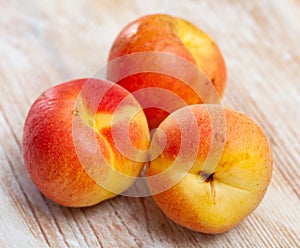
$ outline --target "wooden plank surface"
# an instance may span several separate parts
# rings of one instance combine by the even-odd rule
[[[300,135],[299,131],[300,121],[300,4],[300,0],[248,1],[220,0],[207,1],[185,0],[167,1],[97,0],[79,1],[0,0],[0,166],[0,247],[264,247],[300,247]],[[30,180],[24,168],[21,152],[22,129],[27,112],[31,104],[40,93],[52,85],[75,78],[90,76],[99,68],[105,64],[112,41],[125,24],[143,15],[156,12],[167,13],[185,18],[207,31],[218,43],[224,55],[228,70],[228,84],[223,104],[250,115],[262,127],[272,144],[274,155],[274,170],[272,182],[264,200],[257,210],[234,229],[222,235],[206,235],[190,231],[173,223],[162,214],[151,198],[130,198],[121,196],[90,208],[74,209],[61,207],[42,196]]]

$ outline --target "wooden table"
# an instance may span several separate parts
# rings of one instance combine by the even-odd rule
[[[300,123],[300,0],[241,1],[227,0],[200,1],[193,0],[159,1],[100,0],[78,1],[0,0],[0,124],[1,128],[0,137],[0,247],[180,247],[300,247],[300,135],[299,131]],[[55,84],[75,78],[90,76],[99,68],[105,64],[112,41],[124,25],[142,15],[159,12],[167,13],[185,18],[206,30],[218,43],[226,59],[228,70],[228,85],[223,103],[252,117],[264,130],[271,142],[274,154],[274,170],[272,182],[264,200],[255,212],[234,229],[222,235],[206,235],[190,231],[173,223],[162,214],[151,198],[129,198],[121,196],[92,207],[79,209],[61,207],[42,196],[31,181],[24,168],[21,151],[22,131],[25,118],[30,106],[42,91]]]

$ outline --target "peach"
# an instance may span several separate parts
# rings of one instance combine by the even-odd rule
[[[222,233],[237,225],[257,207],[263,198],[270,182],[272,171],[272,154],[268,140],[257,124],[244,114],[216,105],[203,105],[186,106],[169,115],[160,125],[154,135],[150,153],[151,161],[147,167],[148,185],[156,203],[169,218],[179,224],[193,230],[205,233]]]
[[[143,166],[149,144],[149,132],[146,118],[140,106],[130,93],[118,85],[95,79],[78,79],[52,87],[44,92],[32,105],[25,122],[23,140],[23,153],[25,166],[32,180],[40,191],[50,199],[64,206],[77,207],[90,206],[115,196],[128,188],[139,174]],[[130,144],[132,149],[123,150]]]
[[[215,42],[206,33],[187,21],[183,19],[163,14],[155,14],[142,17],[127,25],[118,35],[111,48],[108,60],[111,62],[118,59],[117,66],[111,66],[112,69],[108,68],[107,78],[112,81],[116,82],[131,92],[150,87],[166,89],[174,93],[187,104],[208,103],[219,103],[204,101],[211,92],[205,92],[200,97],[198,92],[191,85],[199,84],[201,88],[203,83],[196,77],[191,77],[191,81],[188,82],[176,77],[177,70],[183,70],[180,65],[188,61],[197,67],[199,71],[204,72],[207,77],[211,82],[218,96],[222,97],[226,84],[226,69],[224,60],[220,50]],[[145,110],[150,129],[157,127],[162,120],[175,109],[161,109],[158,107],[165,98],[154,96],[150,99],[155,107],[150,107]],[[131,60],[130,62],[126,61],[126,55],[140,53],[143,52],[154,52],[168,54],[182,58],[183,62],[178,62],[175,65],[172,57],[167,61],[161,62],[158,55],[156,59],[148,58],[146,53],[144,58],[138,58],[136,63]],[[138,67],[145,62],[150,67],[143,71],[136,70],[136,73],[132,75],[126,75],[123,70],[132,70],[134,66]],[[165,72],[165,68],[175,67],[169,76]],[[185,70],[186,76],[191,74],[192,67]],[[145,97],[140,97],[139,101],[145,101]],[[168,105],[172,106],[173,102]]]

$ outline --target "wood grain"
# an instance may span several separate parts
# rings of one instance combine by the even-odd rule
[[[300,51],[299,47],[300,29],[300,2],[296,0],[253,1],[215,0],[211,1],[181,0],[174,2],[164,0],[154,1],[104,0],[72,1],[0,0],[1,11],[0,18],[0,162],[0,247],[233,247],[300,247],[300,131]],[[22,130],[25,118],[31,104],[40,93],[52,85],[75,78],[90,76],[105,64],[112,41],[125,24],[143,15],[156,12],[167,13],[188,19],[209,33],[218,43],[225,57],[228,70],[228,84],[223,104],[250,115],[262,127],[272,144],[274,155],[274,174],[268,193],[259,208],[238,226],[225,234],[212,236],[190,231],[175,224],[166,218],[150,198],[130,198],[121,196],[90,208],[74,209],[61,207],[50,201],[40,194],[29,178],[24,168],[21,150]]]

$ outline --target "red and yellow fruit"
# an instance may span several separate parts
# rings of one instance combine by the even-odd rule
[[[174,93],[188,104],[193,104],[202,103],[208,99],[211,92],[202,92],[200,97],[198,91],[195,91],[188,85],[199,84],[201,88],[203,82],[199,82],[199,78],[191,76],[191,82],[186,82],[174,77],[178,70],[184,70],[185,76],[189,77],[193,73],[191,67],[186,69],[181,69],[181,61],[176,66],[172,65],[172,58],[167,61],[161,62],[158,57],[147,62],[147,57],[143,58],[137,58],[136,65],[133,58],[129,63],[125,57],[130,54],[145,52],[156,52],[172,54],[181,57],[184,61],[188,61],[195,65],[206,74],[207,78],[211,81],[216,91],[216,95],[222,97],[226,84],[226,69],[223,57],[216,43],[206,33],[187,21],[183,19],[161,14],[155,14],[142,17],[126,26],[120,33],[114,42],[110,52],[109,59],[111,62],[118,59],[117,66],[111,66],[108,71],[108,79],[115,81],[131,92],[150,87],[160,88],[168,90]],[[150,129],[157,127],[162,120],[167,116],[169,111],[163,110],[156,107],[152,107],[145,110]],[[120,75],[125,75],[124,70],[134,71],[134,68],[146,63],[150,68],[154,68],[155,72],[147,72],[146,71],[120,78]],[[163,96],[147,96],[154,103],[160,103],[165,100]],[[175,67],[173,76],[162,73],[170,66]],[[146,100],[141,97],[140,102]],[[174,105],[171,101],[170,106]]]
[[[112,197],[128,188],[141,171],[149,143],[149,133],[146,118],[140,106],[128,91],[117,85],[95,79],[79,79],[55,86],[44,92],[33,104],[28,114],[24,128],[23,145],[23,151],[25,166],[31,178],[41,192],[54,201],[62,205],[75,207],[90,206]],[[128,134],[132,145],[137,149],[136,153],[131,154],[131,158],[126,157],[116,144],[116,140],[113,134],[113,130],[117,133],[129,127]],[[126,137],[119,138],[119,147],[123,141]],[[88,87],[85,86],[88,81]],[[117,111],[120,106],[121,110]]]
[[[270,182],[272,170],[272,157],[271,150],[268,140],[261,130],[250,118],[243,114],[226,108],[222,109],[223,115],[220,111],[221,106],[213,105],[193,105],[181,109],[168,116],[160,125],[154,135],[151,153],[154,158],[147,167],[147,173],[149,187],[155,201],[165,214],[175,222],[190,229],[206,233],[220,233],[228,230],[235,226],[255,209],[261,201]],[[214,152],[216,146],[211,145],[214,139],[219,145],[223,143],[223,150],[219,153]],[[187,130],[185,141],[179,128],[180,126]],[[198,147],[194,159],[189,147]],[[220,124],[223,116],[226,124],[224,130]],[[182,146],[186,149],[179,158],[179,154]],[[157,150],[164,150],[157,158]],[[212,163],[215,155],[218,163]],[[212,122],[218,123],[213,127]],[[174,167],[175,159],[178,163]],[[193,126],[193,117],[196,124]],[[208,161],[205,166],[204,161]]]

